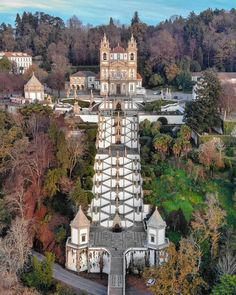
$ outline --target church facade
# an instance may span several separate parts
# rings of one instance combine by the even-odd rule
[[[125,49],[118,44],[118,46],[111,49],[109,41],[104,34],[100,47],[100,95],[114,95],[131,96],[136,94],[137,87],[142,87],[142,78],[137,71],[137,45],[136,41],[132,35],[128,45],[127,49]]]

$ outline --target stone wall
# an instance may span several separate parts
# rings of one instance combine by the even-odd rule
[[[99,273],[100,271],[100,267],[101,261],[100,263],[101,256],[103,259],[103,265],[104,263],[103,269],[103,273],[105,273],[109,274],[110,272],[110,262],[111,256],[108,250],[104,248],[89,248],[88,255],[88,272],[95,273]]]
[[[168,124],[173,125],[180,125],[184,124],[183,119],[183,115],[155,115],[139,114],[139,122],[141,122],[145,120],[146,119],[150,121],[151,122],[156,122],[159,118],[163,118],[163,117],[167,119],[168,123]]]
[[[141,122],[147,119],[151,122],[155,122],[156,121],[160,118],[166,118],[168,122],[168,124],[175,125],[180,125],[184,124],[183,119],[183,115],[157,115],[139,114],[139,122]],[[81,113],[80,117],[83,121],[84,122],[94,123],[98,123],[98,115],[94,114],[82,115]]]

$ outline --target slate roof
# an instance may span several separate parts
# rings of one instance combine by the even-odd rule
[[[165,227],[166,225],[166,223],[162,218],[156,206],[155,210],[147,222],[146,221],[147,226],[157,228],[161,227]]]
[[[78,211],[75,217],[70,224],[72,226],[70,227],[77,228],[90,226],[90,222],[86,216],[85,215],[81,207],[82,206],[80,206]]]
[[[26,84],[25,86],[26,88],[33,87],[43,87],[43,86],[37,78],[34,73],[33,73],[32,77],[30,79]]]
[[[94,77],[97,75],[93,72],[89,71],[79,71],[71,75],[73,77],[92,77],[90,76]]]

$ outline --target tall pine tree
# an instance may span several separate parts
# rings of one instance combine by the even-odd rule
[[[205,132],[211,132],[213,127],[220,127],[219,101],[222,89],[220,82],[217,76],[217,73],[212,70],[206,70],[203,74],[200,80],[198,81],[197,86],[196,95],[197,93],[197,100],[186,105],[185,114],[185,120],[188,125],[193,129],[200,133]]]

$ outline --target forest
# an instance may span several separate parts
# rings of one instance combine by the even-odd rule
[[[154,26],[143,23],[136,11],[129,25],[120,24],[118,20],[109,19],[108,24],[94,27],[90,25],[84,25],[77,16],[72,16],[66,23],[60,18],[40,12],[33,13],[25,12],[21,15],[17,14],[14,27],[8,24],[2,23],[0,27],[0,50],[5,51],[22,51],[30,53],[37,60],[42,61],[41,66],[46,72],[62,73],[65,77],[71,70],[75,71],[77,66],[99,66],[99,48],[102,35],[106,33],[112,46],[120,45],[126,46],[132,32],[138,43],[138,63],[139,71],[143,78],[145,85],[156,86],[177,81],[188,80],[190,71],[199,71],[214,67],[220,71],[236,71],[236,8],[230,11],[209,9],[197,15],[193,12],[186,18],[175,16]],[[94,69],[98,72],[98,67]]]
[[[30,293],[18,283],[23,281],[25,286],[32,287],[44,294],[72,294],[66,291],[59,285],[52,282],[52,264],[54,259],[64,266],[65,260],[65,244],[67,237],[70,233],[70,228],[69,224],[77,212],[80,204],[86,211],[92,195],[91,191],[92,187],[93,165],[95,154],[96,125],[87,130],[85,125],[79,133],[79,137],[70,137],[66,131],[68,125],[63,118],[55,118],[50,107],[35,104],[21,108],[17,114],[12,115],[3,111],[0,112],[0,183],[1,187],[0,208],[0,294],[38,294],[33,291]],[[42,253],[50,252],[45,265],[40,263],[35,257],[33,262],[30,254],[32,248]]]

